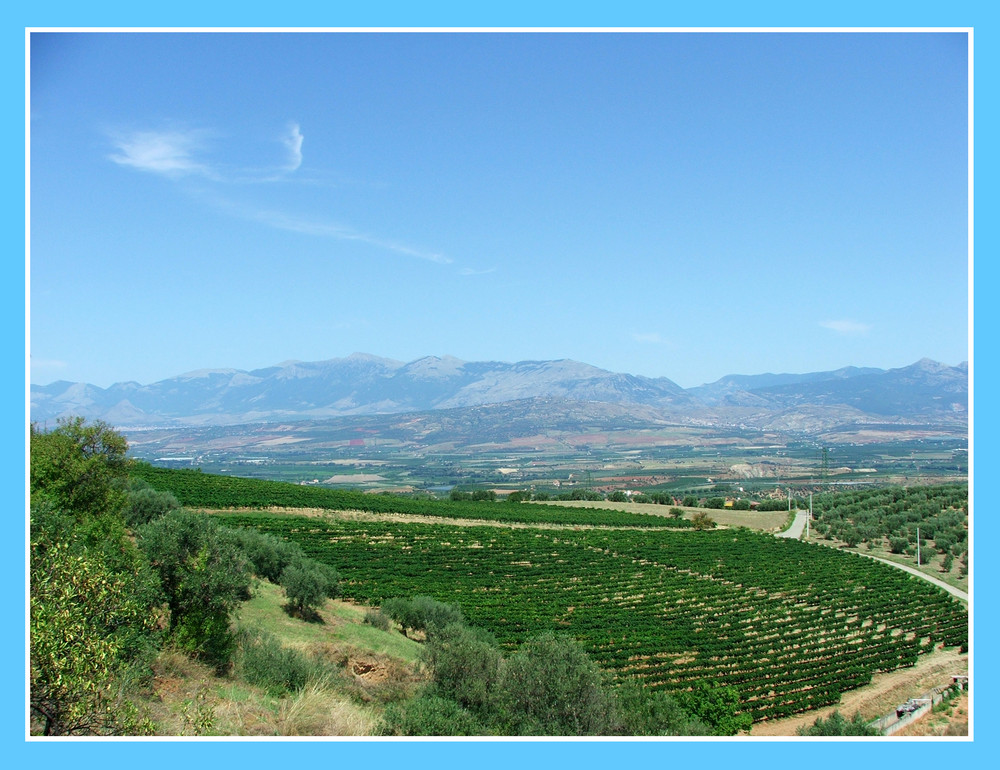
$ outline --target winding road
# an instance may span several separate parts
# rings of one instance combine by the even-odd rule
[[[969,602],[969,594],[919,570],[913,567],[901,564],[876,556],[856,551],[851,551],[862,556],[873,559],[902,570],[927,581],[943,589],[952,595],[964,601]],[[791,526],[785,531],[777,533],[777,537],[801,539],[809,516],[809,511],[798,510]]]

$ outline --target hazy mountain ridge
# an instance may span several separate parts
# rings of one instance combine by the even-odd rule
[[[59,417],[77,415],[127,426],[184,425],[219,425],[458,409],[529,400],[602,403],[633,409],[649,419],[668,417],[685,421],[733,421],[762,426],[778,422],[784,425],[917,419],[953,423],[966,418],[968,406],[968,364],[952,367],[926,359],[904,368],[887,370],[847,367],[833,371],[801,374],[728,375],[713,383],[685,390],[667,378],[651,378],[607,371],[578,361],[466,362],[450,357],[426,357],[407,363],[361,353],[344,358],[317,362],[291,361],[258,370],[210,369],[191,372],[144,386],[134,382],[117,383],[105,389],[83,383],[56,382],[45,386],[31,385],[31,420],[54,423]]]

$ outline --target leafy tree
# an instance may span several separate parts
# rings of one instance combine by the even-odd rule
[[[526,501],[530,501],[532,493],[520,490],[516,490],[507,496],[506,501],[514,503]]]
[[[250,564],[231,538],[213,521],[206,516],[174,511],[139,529],[137,541],[160,578],[164,596],[170,611],[170,632],[178,645],[222,670],[227,666],[236,643],[230,629],[230,617],[239,602],[249,598],[251,571]]]
[[[126,501],[125,487],[129,464],[126,457],[127,441],[107,424],[99,421],[88,425],[82,418],[60,420],[58,427],[46,433],[33,422],[30,428],[30,483],[32,499],[43,498],[50,501],[55,508],[71,513],[79,519],[94,519],[120,512]]]
[[[689,711],[710,727],[715,735],[731,736],[749,729],[752,723],[752,717],[747,713],[739,713],[740,702],[738,690],[731,686],[724,686],[702,680],[695,685],[693,689],[682,696],[682,705]]]
[[[798,735],[807,736],[879,736],[878,730],[870,726],[860,713],[856,713],[852,719],[848,720],[835,710],[826,720],[819,716],[811,726],[805,726],[798,729]]]
[[[683,518],[684,512],[681,508],[676,507],[672,507],[669,512],[672,518],[679,519]]]
[[[619,688],[615,693],[615,700],[617,723],[614,730],[614,734],[634,736],[705,736],[712,735],[711,728],[684,708],[676,698],[661,691],[651,691],[637,684],[627,683]]]
[[[714,528],[716,526],[716,522],[705,513],[702,511],[698,511],[693,516],[691,520],[693,528],[697,530],[702,530]]]
[[[749,500],[745,498],[740,499],[735,501],[733,505],[733,510],[741,510],[746,511],[751,510],[751,505]]]
[[[132,572],[110,569],[100,550],[85,548],[63,525],[47,527],[39,520],[47,514],[42,507],[33,507],[30,571],[30,702],[33,732],[48,735],[102,735],[145,732],[145,728],[128,696],[149,672],[148,663],[155,648],[158,621],[148,599],[148,578],[137,561]],[[59,528],[70,537],[53,540],[47,536]]]
[[[697,507],[698,503],[698,499],[693,495],[686,495],[683,499],[681,504],[685,507]]]
[[[725,504],[725,498],[721,497],[714,497],[708,498],[705,502],[704,507],[711,509],[720,509],[724,508]]]
[[[280,583],[294,611],[302,617],[314,616],[319,608],[327,598],[334,598],[339,595],[339,577],[334,569],[318,562],[299,558],[284,569],[280,577]]]
[[[611,502],[622,503],[628,502],[628,496],[621,490],[616,490],[607,495],[607,500]]]
[[[901,554],[905,553],[909,545],[909,543],[907,539],[903,537],[891,537],[889,541],[890,552],[894,554]]]

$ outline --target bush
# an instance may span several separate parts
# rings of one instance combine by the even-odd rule
[[[464,617],[461,610],[458,606],[444,603],[427,596],[417,596],[410,599],[398,598],[390,599],[382,604],[382,611],[401,624],[404,635],[409,635],[407,630],[424,631],[430,634],[436,629],[442,629],[451,624],[464,624]]]
[[[254,574],[275,584],[279,584],[282,572],[295,561],[306,559],[305,554],[298,544],[283,540],[269,533],[262,533],[252,529],[240,527],[232,528],[226,527],[225,533],[251,563]]]
[[[170,512],[182,508],[174,495],[168,492],[159,492],[155,490],[142,480],[136,480],[132,484],[128,494],[127,501],[124,511],[125,522],[129,528],[134,529],[150,522]]]
[[[681,706],[680,702],[672,696],[661,691],[651,691],[637,684],[627,683],[615,691],[616,734],[631,736],[708,736],[713,734],[711,728]]]
[[[599,735],[611,733],[614,722],[612,700],[604,685],[602,673],[576,640],[549,632],[527,641],[507,660],[503,669],[501,695],[503,707],[499,716],[505,726],[504,733],[519,735]]]
[[[383,631],[390,631],[392,622],[389,616],[379,609],[373,608],[367,608],[364,614],[363,622],[376,628]]]
[[[817,718],[811,726],[799,728],[798,735],[807,736],[879,736],[879,731],[869,726],[860,713],[856,713],[850,721],[843,717],[838,711],[834,711],[825,721],[822,717]]]
[[[293,649],[283,647],[277,638],[262,629],[241,629],[236,636],[236,650],[233,657],[234,673],[250,684],[264,688],[272,695],[279,696],[283,694],[298,691],[311,681],[321,679],[324,673],[324,666]]]
[[[432,669],[437,693],[454,701],[484,718],[495,710],[503,662],[501,650],[493,637],[486,631],[452,623],[441,629],[428,640],[426,656]]]
[[[715,528],[717,523],[701,510],[699,512],[695,513],[691,520],[693,528],[697,530],[702,530]]]
[[[472,714],[450,699],[427,694],[402,704],[391,704],[386,710],[383,723],[380,730],[382,735],[419,736],[474,736],[488,734],[486,729]]]

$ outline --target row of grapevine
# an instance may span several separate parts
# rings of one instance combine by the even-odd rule
[[[687,520],[601,509],[582,509],[536,504],[435,500],[322,488],[283,482],[202,473],[196,470],[160,468],[146,464],[138,464],[132,474],[144,480],[156,489],[174,494],[182,505],[194,508],[224,509],[233,508],[263,509],[273,507],[310,508],[418,515],[445,518],[462,518],[514,523],[559,524],[607,526],[687,528],[692,524]]]
[[[864,557],[742,530],[706,532],[655,530],[545,530],[389,522],[328,521],[263,514],[226,514],[227,524],[255,527],[298,542],[310,556],[334,565],[345,578],[344,593],[355,600],[378,603],[389,597],[425,594],[461,605],[470,622],[490,630],[502,643],[511,647],[544,630],[566,631],[580,640],[598,662],[619,679],[637,678],[658,689],[682,690],[705,678],[733,685],[755,720],[774,718],[836,702],[842,692],[867,683],[875,673],[912,665],[921,653],[940,643],[950,646],[968,645],[968,617],[962,605],[928,583]]]

